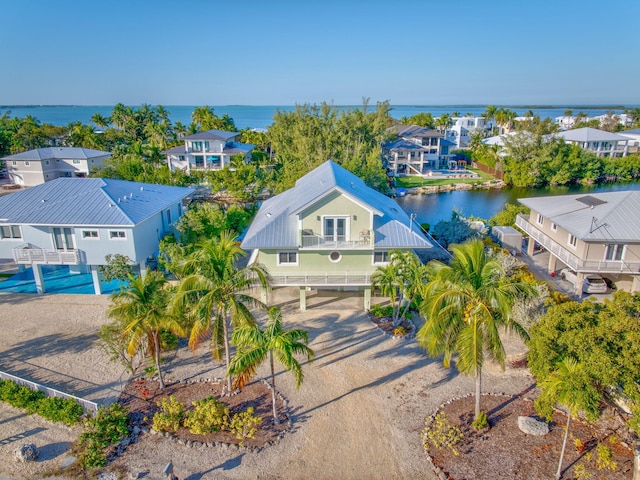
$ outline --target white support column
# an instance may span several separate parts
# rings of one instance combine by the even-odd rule
[[[266,305],[268,305],[268,293],[267,288],[262,287],[260,288],[261,294],[261,301]]]
[[[555,271],[557,262],[557,259],[553,254],[549,253],[548,272],[551,273]]]
[[[300,294],[300,311],[306,311],[306,288],[305,286],[301,286],[300,288],[299,286]]]
[[[33,272],[36,286],[37,294],[42,294],[46,292],[42,273],[41,264],[33,264],[32,267]]]
[[[141,261],[139,265],[140,271],[140,276],[143,277],[145,276],[147,267],[146,265],[146,261],[144,260],[142,261]]]
[[[371,288],[369,287],[365,287],[364,290],[364,310],[367,311],[371,309]]]
[[[527,254],[529,257],[533,257],[535,244],[535,240],[533,237],[529,236],[527,248]]]
[[[91,273],[94,287],[94,291],[96,295],[101,295],[102,293],[102,288],[99,269],[97,265],[91,265]]]

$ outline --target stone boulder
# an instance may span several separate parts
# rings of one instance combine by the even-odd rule
[[[38,450],[34,444],[22,444],[15,450],[14,454],[17,461],[26,462],[31,462],[37,460],[39,454]]]
[[[518,416],[518,426],[520,430],[526,434],[535,435],[541,436],[549,433],[549,425],[545,422],[532,417],[524,416]]]

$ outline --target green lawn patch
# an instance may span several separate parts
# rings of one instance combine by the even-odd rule
[[[397,187],[404,188],[412,188],[426,186],[431,186],[450,185],[462,183],[469,184],[483,183],[489,181],[495,180],[496,178],[478,169],[472,168],[468,168],[466,169],[477,174],[480,178],[435,178],[412,176],[396,177],[395,179]]]

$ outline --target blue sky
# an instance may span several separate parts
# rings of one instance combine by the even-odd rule
[[[0,104],[68,104],[89,105],[136,104],[191,105],[288,105],[303,103],[359,104],[363,97],[395,104],[441,105],[446,104],[640,104],[640,38],[632,22],[640,17],[640,1],[542,0],[483,1],[479,0],[392,0],[279,0],[245,1],[191,0],[176,1],[0,0]]]

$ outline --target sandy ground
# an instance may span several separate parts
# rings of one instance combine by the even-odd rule
[[[389,479],[393,478],[436,479],[427,464],[420,436],[425,417],[444,401],[473,391],[473,381],[441,366],[438,361],[429,359],[413,340],[389,338],[376,329],[361,310],[361,295],[324,292],[309,298],[307,312],[298,312],[296,290],[275,290],[272,303],[282,306],[287,326],[307,329],[317,358],[312,364],[304,365],[305,381],[298,391],[289,375],[282,373],[277,376],[277,387],[289,400],[295,428],[276,445],[256,453],[220,448],[187,448],[162,437],[147,435],[144,440],[130,447],[118,462],[132,474],[149,480],[166,478],[161,471],[169,461],[173,461],[175,474],[181,479]],[[47,379],[98,401],[106,401],[114,394],[122,378],[119,372],[91,342],[103,321],[108,298],[89,296],[58,296],[36,297],[1,296],[0,325],[0,369],[16,369],[43,382]],[[63,451],[75,437],[76,431],[25,415],[7,405],[0,405],[0,478],[38,478],[44,471],[57,467],[64,456]],[[222,368],[213,366],[205,350],[193,353],[183,351],[169,357],[165,370],[169,379],[223,376]],[[517,393],[534,382],[525,370],[508,370],[504,373],[494,366],[487,366],[483,380],[483,391]],[[43,449],[45,458],[33,464],[23,465],[13,461],[13,449],[28,441]],[[508,340],[507,345],[511,355],[521,355],[523,347],[520,342]]]

